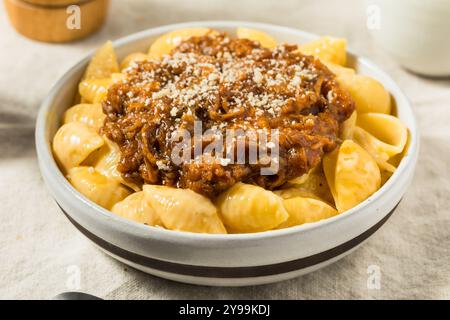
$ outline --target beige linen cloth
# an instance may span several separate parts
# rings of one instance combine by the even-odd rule
[[[88,39],[71,44],[55,45],[33,42],[17,34],[8,23],[4,9],[0,4],[0,298],[47,299],[61,292],[72,290],[79,284],[72,278],[80,272],[79,290],[110,299],[247,298],[277,299],[406,298],[450,299],[450,79],[434,80],[420,78],[401,69],[373,43],[366,29],[366,8],[361,0],[250,1],[170,0],[147,0],[125,1],[113,0],[108,22],[101,31]],[[217,288],[185,285],[154,277],[132,269],[110,258],[92,246],[62,215],[50,196],[43,182],[37,165],[34,141],[34,123],[39,105],[55,82],[64,72],[92,49],[109,39],[115,39],[137,31],[167,23],[208,19],[247,20],[285,25],[317,33],[345,37],[354,51],[372,59],[391,75],[412,101],[421,133],[421,146],[420,157],[414,180],[398,209],[388,222],[358,250],[333,265],[297,279],[264,286],[239,288]],[[367,285],[370,268],[375,265],[379,268],[381,277],[379,290]]]

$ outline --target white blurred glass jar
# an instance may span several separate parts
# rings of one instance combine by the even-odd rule
[[[450,76],[450,0],[366,0],[367,6],[367,26],[380,46],[394,57],[401,65],[410,70],[417,73],[430,76]]]

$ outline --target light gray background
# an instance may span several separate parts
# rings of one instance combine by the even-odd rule
[[[83,41],[64,45],[53,45],[34,42],[17,35],[8,22],[2,5],[0,5],[0,298],[28,298],[47,299],[60,292],[69,290],[71,265],[79,268],[81,277],[81,290],[108,299],[142,298],[159,299],[198,298],[268,298],[310,299],[315,298],[450,298],[450,145],[450,79],[432,80],[417,77],[401,69],[373,43],[366,29],[366,9],[362,0],[307,0],[303,1],[287,0],[280,1],[258,0],[190,0],[145,0],[125,1],[113,0],[109,18],[104,28],[97,34]],[[395,214],[365,245],[349,256],[329,267],[297,279],[271,285],[242,288],[215,288],[186,285],[163,280],[131,269],[100,252],[78,233],[60,212],[47,191],[38,170],[34,145],[34,123],[39,104],[59,77],[90,50],[109,39],[115,39],[137,31],[163,24],[185,21],[227,19],[267,22],[294,27],[316,33],[345,37],[353,50],[374,60],[396,80],[413,103],[422,136],[420,159],[414,181]],[[367,287],[369,265],[378,265],[381,271],[381,288],[373,291]]]

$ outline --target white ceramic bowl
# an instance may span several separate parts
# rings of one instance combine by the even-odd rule
[[[412,178],[418,154],[418,136],[416,124],[410,104],[393,80],[379,68],[366,59],[349,54],[350,60],[359,73],[370,75],[381,81],[396,100],[398,117],[407,125],[410,131],[409,149],[391,179],[378,191],[367,200],[343,214],[318,222],[285,229],[251,234],[214,235],[179,232],[152,227],[126,220],[89,201],[72,187],[59,170],[51,151],[50,142],[59,126],[63,112],[70,106],[79,81],[89,60],[90,55],[78,63],[59,80],[43,103],[38,117],[36,131],[36,143],[39,163],[43,178],[56,201],[71,222],[100,248],[115,258],[131,266],[157,276],[187,283],[220,286],[239,286],[268,283],[291,278],[316,270],[339,259],[353,250],[371,235],[389,218],[405,192]],[[205,26],[233,33],[237,27],[242,26],[266,31],[281,42],[300,43],[314,39],[315,35],[289,28],[257,23],[222,21],[208,22],[195,22],[164,26],[140,32],[114,42],[119,59],[132,51],[145,51],[156,37],[171,30],[196,26]]]

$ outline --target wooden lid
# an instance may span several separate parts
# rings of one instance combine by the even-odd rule
[[[18,32],[27,37],[35,40],[47,42],[64,42],[73,41],[84,37],[94,32],[100,28],[104,22],[107,15],[109,0],[92,0],[84,1],[52,0],[4,0],[5,6],[10,20],[12,24]],[[69,4],[77,4],[79,7],[79,12],[71,11],[66,11]],[[38,2],[41,4],[32,4],[28,2]],[[53,5],[49,5],[50,1]]]

